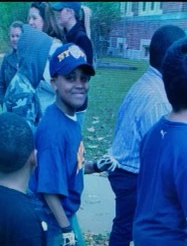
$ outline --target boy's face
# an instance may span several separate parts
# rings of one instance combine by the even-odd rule
[[[17,44],[19,39],[22,32],[21,28],[19,27],[12,27],[11,26],[9,35],[11,44],[13,49],[17,50]]]
[[[64,8],[60,11],[55,11],[55,15],[57,22],[60,26],[66,27],[70,21],[70,18],[71,20],[73,14],[73,10],[68,8]]]
[[[69,115],[74,115],[76,109],[82,106],[87,96],[88,90],[88,85],[90,78],[90,76],[85,73],[83,69],[79,68],[74,69],[72,72],[65,76],[59,75],[51,80],[53,87],[56,92],[57,100],[56,99],[57,104],[61,109],[63,112]]]

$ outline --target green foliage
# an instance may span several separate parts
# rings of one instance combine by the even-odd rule
[[[95,234],[91,232],[86,232],[88,233],[84,233],[84,235],[85,241],[87,246],[97,246],[101,245],[104,246],[108,245],[108,243],[109,233],[108,233],[105,235],[99,234]]]
[[[85,2],[85,5],[89,7],[92,11],[91,24],[91,28],[92,34],[91,32],[92,40],[94,45],[94,49],[98,58],[104,56],[102,55],[106,55],[106,52],[108,45],[109,34],[111,26],[111,22],[116,22],[114,21],[120,20],[120,2]]]
[[[1,45],[0,48],[0,52],[5,52],[8,48],[9,41],[8,36],[8,29],[11,23],[16,20],[20,20],[24,22],[25,24],[27,21],[27,16],[30,3],[31,2],[0,2],[0,14],[1,18],[0,27],[0,41]]]
[[[111,21],[115,21],[120,19],[120,2],[81,2],[92,9],[91,25],[92,39],[96,58],[105,55],[108,45],[108,41],[111,24]],[[27,21],[27,16],[29,7],[31,2],[0,2],[0,14],[1,18],[0,27],[0,41],[1,45],[0,48],[0,52],[4,52],[7,50],[9,42],[8,37],[8,30],[9,26],[13,21],[18,20],[22,20],[25,24]]]

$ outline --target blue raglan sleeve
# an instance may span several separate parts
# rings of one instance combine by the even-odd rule
[[[67,165],[65,165],[65,155],[62,150],[64,148],[62,148],[57,145],[50,143],[50,146],[47,148],[42,149],[42,150],[38,149],[37,155],[38,169],[37,173],[38,177],[37,176],[38,181],[37,186],[37,192],[43,193],[54,194],[60,194],[66,196],[68,195]]]

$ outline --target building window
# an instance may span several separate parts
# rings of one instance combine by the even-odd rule
[[[154,8],[155,2],[151,2],[151,11],[154,11]]]
[[[121,2],[121,12],[123,17],[126,16],[132,16],[133,14],[132,8],[133,2]]]
[[[123,43],[119,43],[119,53],[122,53],[124,51],[124,47]]]
[[[162,6],[161,2],[139,2],[139,15],[151,15],[162,14]]]
[[[149,46],[144,46],[144,58],[148,58],[149,56]]]
[[[111,46],[112,48],[116,48],[117,46],[117,38],[115,37],[111,37],[110,42],[111,42]]]
[[[143,12],[146,11],[146,4],[147,6],[146,2],[143,2],[142,10]]]

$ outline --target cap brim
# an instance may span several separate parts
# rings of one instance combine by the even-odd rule
[[[84,69],[85,69],[86,73],[91,76],[94,76],[95,75],[95,71],[93,67],[87,64],[83,64],[78,66],[76,66]]]
[[[56,3],[51,5],[53,10],[59,11],[63,9],[64,5],[60,2]]]

